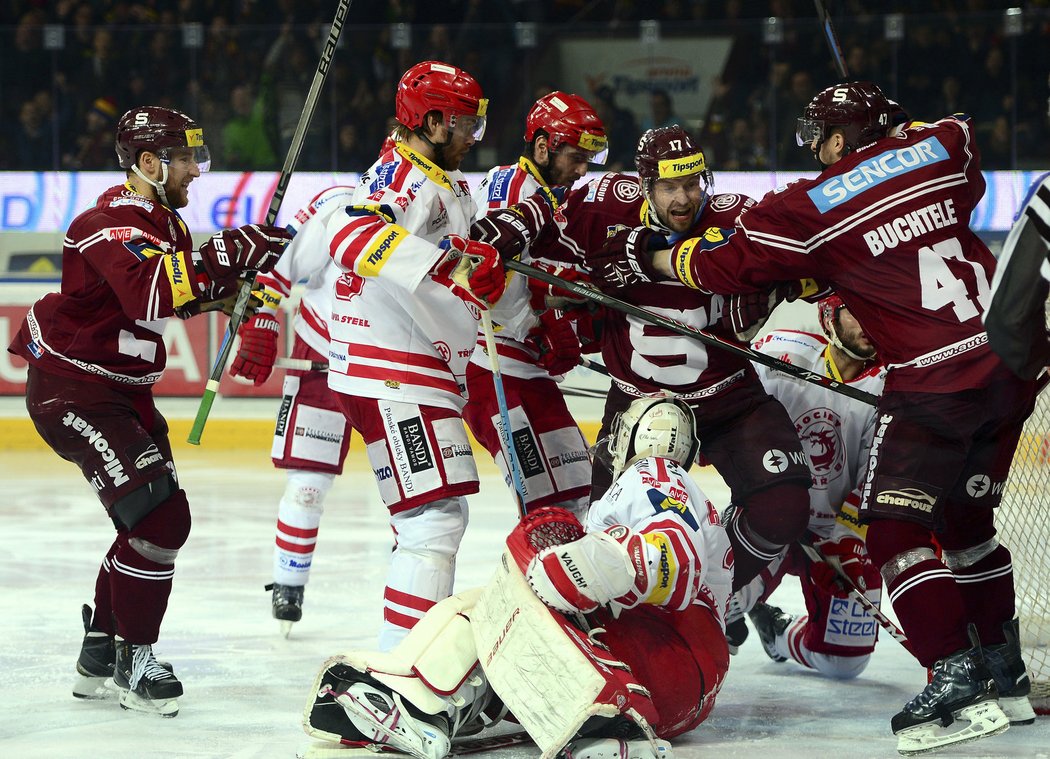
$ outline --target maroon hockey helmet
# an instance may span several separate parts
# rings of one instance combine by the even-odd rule
[[[485,130],[488,100],[484,98],[481,87],[471,75],[455,66],[435,61],[427,61],[415,65],[405,72],[398,84],[395,99],[395,115],[398,122],[413,131],[423,125],[425,114],[431,111],[439,111],[449,129],[472,134],[475,140],[481,140]]]
[[[537,100],[526,117],[525,141],[531,143],[540,131],[548,135],[550,152],[555,152],[561,144],[566,143],[587,153],[589,163],[604,164],[608,154],[608,141],[605,128],[599,116],[590,104],[578,95],[556,91]]]
[[[118,121],[115,146],[120,166],[125,169],[133,168],[141,151],[153,152],[166,162],[169,157],[172,148],[189,148],[193,150],[195,160],[202,172],[207,171],[210,165],[210,152],[204,141],[203,130],[195,121],[185,114],[172,109],[158,106],[144,106],[128,110]]]
[[[878,86],[871,82],[859,81],[829,87],[817,94],[804,109],[803,116],[798,119],[796,138],[800,146],[810,145],[816,139],[819,144],[824,142],[835,128],[841,128],[847,148],[851,151],[869,144],[886,136],[892,127],[907,120],[907,116],[899,104],[889,99]]]
[[[635,157],[636,165],[644,190],[648,194],[656,180],[700,174],[705,185],[705,194],[713,182],[713,176],[706,164],[704,153],[685,129],[678,125],[651,129],[645,132],[639,140]]]

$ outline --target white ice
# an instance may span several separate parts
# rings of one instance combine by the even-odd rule
[[[111,542],[112,528],[89,486],[74,467],[45,452],[4,452],[0,457],[0,480],[4,493],[0,516],[0,582],[4,598],[0,636],[0,756],[4,759],[251,759],[290,758],[309,741],[299,724],[318,665],[330,654],[374,645],[391,534],[369,468],[357,455],[328,498],[302,621],[287,640],[280,636],[263,585],[269,581],[277,501],[285,483],[282,473],[271,468],[266,452],[224,451],[205,446],[175,453],[181,481],[188,492],[194,519],[191,537],[180,553],[171,600],[156,652],[173,664],[186,689],[176,719],[164,719],[123,712],[115,701],[76,701],[69,692],[82,634],[79,606],[91,600],[98,563]],[[835,682],[817,676],[792,663],[775,664],[766,657],[753,633],[732,665],[711,719],[674,743],[680,759],[715,757],[897,757],[890,717],[925,685],[925,672],[890,638],[881,639],[868,669],[854,682]],[[457,590],[485,583],[515,518],[515,508],[491,462],[481,462],[482,491],[470,499],[471,519],[458,562]],[[1050,718],[1042,718],[1033,726],[1015,727],[1000,735],[932,755],[948,757],[1050,757]],[[711,499],[723,506],[728,492],[712,470],[694,470]],[[791,613],[803,610],[801,596],[789,581],[773,599]],[[491,753],[504,759],[522,759],[536,752],[516,747]]]

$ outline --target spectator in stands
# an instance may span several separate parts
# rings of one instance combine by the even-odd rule
[[[233,88],[231,95],[231,102],[233,113],[223,129],[224,154],[227,158],[227,168],[246,171],[279,169],[278,160],[271,143],[265,120],[266,105],[261,97],[256,98],[250,85],[242,84]]]
[[[655,128],[667,127],[682,123],[678,116],[674,113],[672,98],[666,90],[658,88],[650,92],[650,113],[642,120],[641,129],[645,131]]]
[[[14,152],[12,169],[37,170],[52,166],[52,135],[45,117],[34,100],[30,99],[21,104],[18,115],[18,125],[15,130],[15,137],[13,142]]]
[[[591,86],[594,96],[590,100],[606,128],[609,141],[609,154],[605,168],[609,171],[633,170],[634,156],[639,132],[634,115],[628,110],[617,105],[613,88],[606,84],[596,85],[592,81]]]
[[[62,168],[70,170],[95,170],[114,169],[115,165],[114,141],[113,136],[118,110],[117,106],[112,97],[100,97],[95,100],[85,115],[82,131],[76,138],[73,151],[65,153],[62,157]]]

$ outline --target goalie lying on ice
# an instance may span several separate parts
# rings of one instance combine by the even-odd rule
[[[440,759],[450,753],[453,738],[473,734],[511,714],[547,757],[646,759],[672,756],[666,740],[697,727],[709,714],[729,665],[723,620],[732,580],[732,550],[714,508],[687,473],[697,450],[692,414],[685,404],[668,399],[637,399],[614,423],[607,447],[616,484],[590,508],[586,529],[564,508],[544,508],[531,513],[512,531],[496,575],[486,587],[452,596],[433,607],[398,646],[388,653],[352,652],[329,659],[319,673],[304,714],[304,729],[315,738],[381,751],[398,751],[423,759]]]

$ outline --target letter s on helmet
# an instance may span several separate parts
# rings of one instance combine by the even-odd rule
[[[816,95],[806,107],[798,123],[796,136],[799,146],[811,145],[815,138],[819,145],[829,137],[833,128],[841,128],[848,151],[862,147],[886,136],[892,128],[908,120],[907,115],[898,103],[889,99],[878,86],[871,82],[859,81],[829,87]]]
[[[713,174],[706,164],[704,153],[685,129],[678,125],[649,129],[641,136],[636,150],[635,163],[645,192],[648,197],[657,179],[701,174],[704,184],[703,189],[706,196],[713,182]]]
[[[143,106],[127,111],[118,122],[115,147],[120,166],[126,170],[135,167],[139,154],[144,151],[155,153],[166,163],[170,158],[170,150],[176,148],[189,148],[193,150],[193,157],[201,172],[207,171],[210,165],[210,152],[204,141],[203,130],[195,121],[185,114],[175,110],[158,106]]]
[[[548,136],[550,153],[556,152],[561,144],[566,143],[588,154],[588,163],[605,164],[608,153],[608,141],[605,127],[593,107],[583,98],[575,94],[555,91],[537,100],[526,117],[525,141],[532,143],[541,131]]]
[[[488,100],[484,98],[481,87],[471,75],[452,65],[434,61],[426,61],[411,67],[402,77],[398,84],[395,99],[395,115],[398,122],[413,131],[423,126],[425,115],[431,111],[440,111],[445,124],[450,130],[473,135],[474,140],[481,140],[485,130]]]

